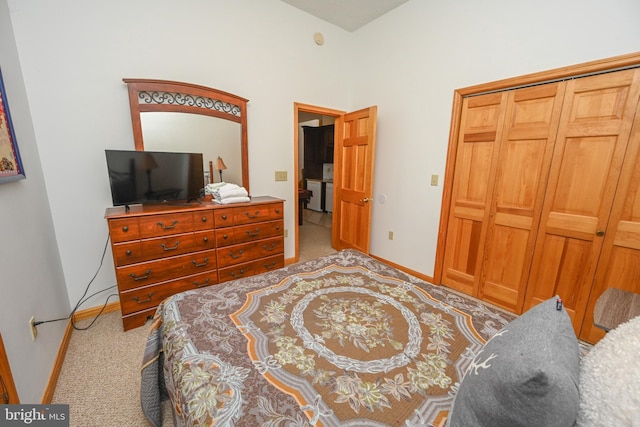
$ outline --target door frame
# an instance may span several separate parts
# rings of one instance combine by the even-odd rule
[[[5,348],[3,342],[1,332],[0,334],[0,404],[3,404],[5,395],[8,400],[7,404],[19,404],[20,402],[14,381]]]
[[[455,161],[457,153],[457,144],[459,132],[459,127],[462,110],[463,98],[476,95],[492,92],[502,91],[583,76],[627,68],[640,66],[640,51],[629,54],[623,55],[525,75],[496,81],[454,90],[450,128],[441,208],[434,272],[434,284],[441,284],[442,280],[444,264],[444,256],[453,187],[453,181],[455,173]]]
[[[299,245],[299,224],[298,220],[299,216],[298,190],[299,152],[299,113],[304,112],[324,116],[335,117],[337,122],[340,117],[344,116],[346,111],[296,102],[294,102],[294,133],[294,137],[293,141],[294,149],[294,172],[296,177],[293,181],[295,200],[294,206],[295,230],[295,247],[294,262],[298,262],[300,250]],[[334,135],[334,147],[336,146],[335,141],[337,135],[337,131]],[[332,229],[334,227],[332,215]],[[334,171],[336,166],[334,165]]]

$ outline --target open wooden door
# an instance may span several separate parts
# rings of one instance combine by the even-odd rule
[[[338,250],[352,248],[368,254],[370,241],[370,224],[372,196],[372,189],[377,113],[377,106],[371,107],[347,114],[338,118],[335,129],[336,135],[335,143],[334,178],[334,215],[332,231],[332,246]]]

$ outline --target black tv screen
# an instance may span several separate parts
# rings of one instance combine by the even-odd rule
[[[105,150],[113,204],[115,206],[138,204],[165,203],[175,201],[189,201],[198,199],[204,186],[203,161],[202,153],[158,152],[123,150]]]

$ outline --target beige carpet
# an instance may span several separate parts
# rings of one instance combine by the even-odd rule
[[[52,404],[70,404],[70,427],[106,427],[115,426],[130,427],[150,426],[140,408],[140,369],[147,330],[147,325],[123,333],[120,311],[101,315],[92,327],[86,331],[73,331],[69,346],[53,398]],[[173,426],[169,406],[165,405],[163,426]],[[79,322],[79,327],[88,324],[90,320]]]
[[[299,262],[303,262],[325,255],[336,252],[331,246],[331,214],[317,212],[305,209],[303,217],[303,225],[299,226]]]

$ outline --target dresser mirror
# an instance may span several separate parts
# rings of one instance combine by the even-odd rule
[[[128,88],[133,132],[136,150],[159,151],[203,152],[204,169],[209,176],[208,182],[221,182],[221,176],[215,165],[219,156],[226,167],[222,172],[222,181],[233,183],[243,186],[249,191],[247,139],[246,99],[211,88],[187,83],[159,80],[133,79],[123,79]]]

